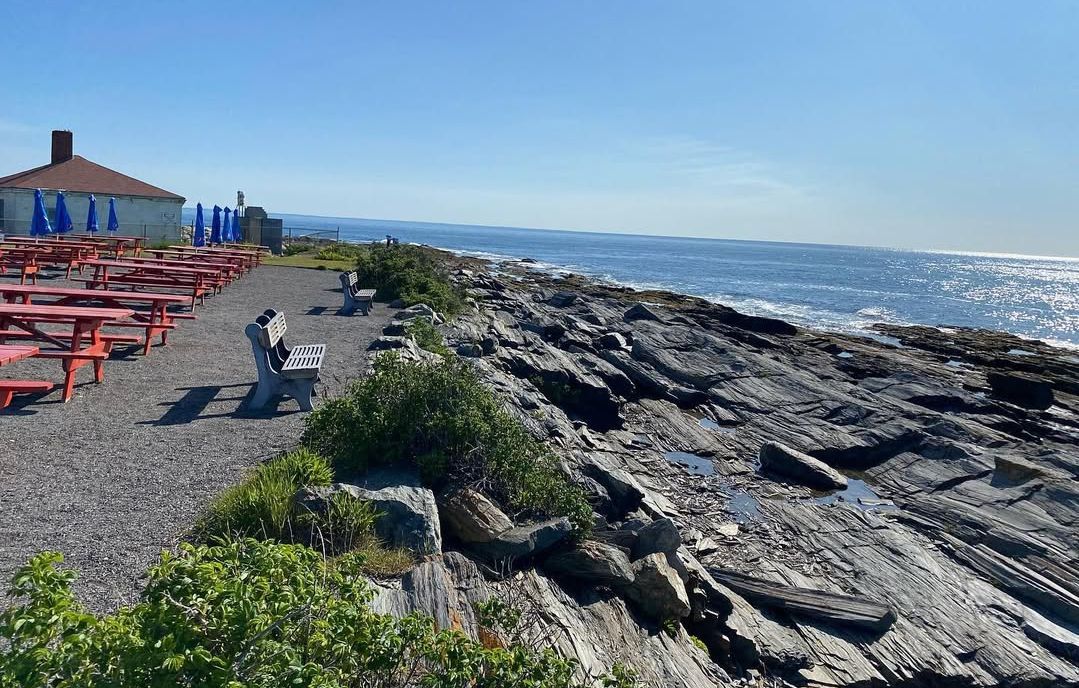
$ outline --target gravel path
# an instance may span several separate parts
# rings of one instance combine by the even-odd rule
[[[250,345],[242,329],[265,308],[273,306],[287,314],[289,344],[326,343],[319,398],[341,393],[347,381],[361,374],[366,347],[388,321],[386,306],[377,304],[370,317],[336,315],[342,299],[335,272],[264,266],[235,283],[197,309],[198,320],[182,320],[165,347],[156,346],[145,359],[137,349],[116,351],[105,366],[105,382],[94,385],[90,366],[79,370],[74,398],[63,405],[58,390],[39,398],[17,396],[12,406],[0,412],[0,582],[5,592],[13,570],[37,550],[59,550],[80,575],[77,590],[81,599],[95,610],[107,610],[134,599],[141,586],[140,578],[162,549],[174,545],[209,500],[263,458],[297,444],[304,417],[293,400],[282,401],[275,413],[247,413],[244,401],[252,392],[256,376]],[[59,360],[30,359],[0,369],[0,378],[62,379]]]

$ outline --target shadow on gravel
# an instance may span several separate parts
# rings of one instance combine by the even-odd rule
[[[247,407],[255,388],[254,383],[241,383],[229,385],[209,385],[176,389],[185,393],[176,402],[164,402],[158,405],[169,407],[160,419],[152,421],[143,421],[138,424],[160,426],[179,425],[212,418],[229,418],[246,419],[267,418],[279,415],[299,412],[298,410],[277,412],[277,403],[265,409],[252,410]],[[246,392],[240,396],[218,396],[226,389],[245,388]],[[210,404],[222,404],[233,409],[229,411],[206,413]]]

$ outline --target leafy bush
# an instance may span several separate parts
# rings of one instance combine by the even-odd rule
[[[363,686],[446,688],[577,687],[578,666],[552,651],[518,647],[488,649],[453,630],[437,631],[432,620],[419,614],[397,619],[370,611],[371,591],[365,582],[342,566],[330,565],[310,548],[245,539],[214,546],[182,545],[177,555],[165,553],[151,572],[140,602],[110,615],[94,616],[78,605],[71,591],[72,572],[58,569],[61,556],[51,553],[38,555],[16,573],[10,595],[19,600],[0,616],[0,686],[29,688],[149,686],[263,687],[296,686],[338,687]],[[603,685],[625,687],[620,670],[600,679]]]
[[[391,354],[379,358],[371,375],[355,382],[344,396],[326,402],[307,417],[302,441],[310,448],[357,472],[378,464],[410,463],[419,466],[425,481],[438,485],[445,482],[480,485],[509,509],[535,516],[567,515],[583,533],[591,527],[591,510],[581,490],[569,483],[559,469],[556,457],[503,408],[468,365],[454,358],[422,363],[408,363]]]
[[[284,246],[282,252],[284,256],[291,256],[304,253],[312,249],[313,247],[310,243],[304,242],[293,242]]]
[[[442,335],[426,318],[418,317],[412,319],[406,327],[407,333],[412,336],[420,347],[428,351],[441,355],[446,356],[450,355],[450,351],[446,346]]]
[[[196,531],[203,540],[227,535],[258,536],[277,540],[286,532],[293,510],[294,495],[301,487],[330,485],[333,476],[332,469],[325,459],[305,448],[275,458],[258,466],[248,478],[224,491],[209,507],[196,526]]]
[[[358,245],[339,242],[325,247],[319,250],[315,257],[321,260],[334,261],[344,261],[353,260],[359,258],[367,249]]]
[[[378,577],[399,576],[413,566],[413,556],[409,551],[386,548],[375,532],[374,526],[380,514],[371,503],[340,492],[333,495],[325,513],[298,512],[294,497],[301,488],[329,485],[333,479],[332,469],[326,460],[306,448],[274,458],[259,466],[243,482],[226,490],[209,506],[195,528],[196,538],[203,542],[219,541],[235,537],[255,537],[286,542],[311,543],[330,557],[352,552],[360,557],[354,560],[365,572]]]
[[[356,265],[363,286],[376,289],[380,298],[387,300],[402,299],[406,305],[425,303],[440,312],[450,315],[460,312],[464,303],[464,297],[460,289],[451,283],[442,262],[432,250],[413,245],[398,245],[388,246],[377,244],[366,246],[358,255]]]

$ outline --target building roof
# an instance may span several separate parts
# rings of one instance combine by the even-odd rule
[[[183,197],[90,161],[77,154],[67,160],[35,168],[0,178],[0,188],[37,189],[61,189],[67,191],[112,195],[136,196],[184,201]]]

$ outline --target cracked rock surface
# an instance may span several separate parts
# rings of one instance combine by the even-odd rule
[[[666,563],[685,585],[691,610],[674,637],[601,585],[560,586],[536,569],[520,575],[548,611],[553,641],[590,668],[626,659],[626,648],[644,680],[663,686],[733,685],[745,680],[825,686],[1079,686],[1079,359],[1071,352],[997,332],[942,328],[880,326],[881,340],[801,330],[781,321],[743,315],[702,299],[602,285],[576,276],[555,278],[520,264],[502,264],[497,275],[480,266],[456,276],[476,302],[473,311],[443,327],[451,348],[490,341],[472,363],[534,434],[552,443],[609,527],[597,528],[595,539],[632,552],[638,532],[651,521],[670,517],[683,540],[676,551],[651,555]],[[788,471],[762,471],[758,458],[765,443],[781,444],[823,466],[809,486]],[[813,611],[835,598],[890,612],[877,628]],[[776,591],[743,596],[721,581],[720,571],[749,576]],[[807,599],[804,607],[790,607],[781,597],[789,588]],[[704,641],[707,654],[687,642],[686,629]]]

